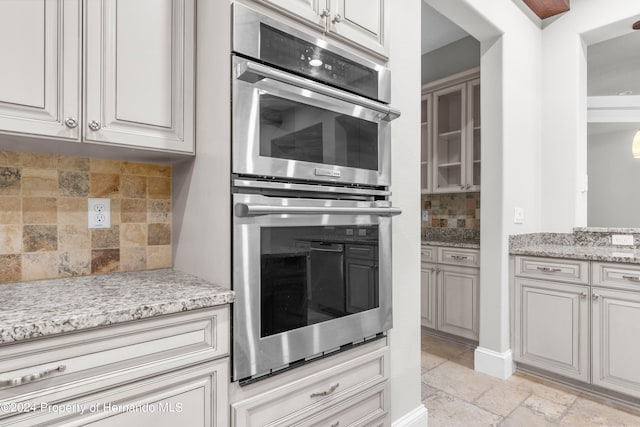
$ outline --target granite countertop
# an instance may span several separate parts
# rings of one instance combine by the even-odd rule
[[[46,280],[0,285],[0,345],[26,339],[79,330],[190,310],[232,303],[234,299],[234,292],[192,275],[171,269],[157,270],[99,275],[60,279]]]
[[[537,233],[509,236],[510,254],[543,257],[562,258],[595,261],[625,263],[640,264],[640,229],[601,228],[583,227],[574,229],[573,233]],[[613,246],[611,236],[614,234],[632,234],[634,243],[632,246]]]

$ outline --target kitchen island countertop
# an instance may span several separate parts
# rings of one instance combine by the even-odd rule
[[[43,280],[0,285],[0,345],[27,339],[74,331],[202,308],[232,303],[234,299],[233,291],[186,273],[171,269],[97,275],[59,279]]]

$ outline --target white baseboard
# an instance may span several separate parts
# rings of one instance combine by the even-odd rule
[[[474,366],[476,371],[484,373],[504,380],[508,378],[513,374],[514,370],[513,356],[511,350],[502,353],[481,347],[477,347],[474,353]]]
[[[427,408],[423,405],[421,405],[416,408],[403,416],[392,423],[392,427],[428,427],[428,415]]]

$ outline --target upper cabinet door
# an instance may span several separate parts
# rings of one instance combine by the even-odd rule
[[[79,0],[1,0],[0,5],[0,51],[2,55],[2,64],[0,68],[0,130],[7,132],[29,134],[75,139],[79,138],[79,106],[81,17]]]
[[[480,191],[481,163],[481,132],[480,109],[480,79],[476,79],[467,83],[467,143],[466,159],[467,167],[466,174],[468,187],[467,191]]]
[[[330,0],[330,15],[328,25],[330,33],[344,41],[366,49],[387,59],[389,53],[388,32],[389,15],[388,11],[390,0]]]
[[[324,32],[326,28],[326,17],[329,13],[327,2],[330,0],[264,0],[265,3],[275,7],[282,12],[293,17],[301,20],[317,30]]]
[[[195,9],[194,0],[105,0],[85,2],[85,120],[82,127],[86,141],[125,145],[180,152],[194,152],[194,65]]]

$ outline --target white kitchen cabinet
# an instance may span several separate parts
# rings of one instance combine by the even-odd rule
[[[479,261],[479,250],[463,248],[439,246],[422,249],[421,293],[421,317],[423,326],[439,331],[476,341],[479,336],[479,290],[480,284]]]
[[[118,2],[114,0],[99,2],[91,1],[85,2],[85,55],[84,134],[87,141],[183,152],[194,152],[194,89],[195,5],[193,0],[138,0],[131,2]]]
[[[640,345],[637,338],[640,334],[640,266],[632,264],[593,262],[578,260],[521,256],[514,256],[514,299],[513,303],[514,329],[514,361],[634,397],[640,397],[640,368],[637,363],[640,358]]]
[[[432,184],[432,167],[431,163],[432,151],[431,139],[432,125],[432,94],[428,93],[423,93],[421,103],[421,194],[427,194],[431,192]]]
[[[583,381],[589,381],[589,313],[588,286],[563,283],[549,280],[534,280],[516,277],[515,282],[515,353],[514,357],[516,361],[540,368],[571,378]]]
[[[227,404],[229,369],[229,310],[228,305],[131,322],[126,322],[108,327],[52,336],[37,340],[30,340],[0,347],[0,380],[23,378],[24,383],[0,388],[0,406],[13,409],[0,414],[0,425],[8,424],[13,426],[52,425],[78,426],[93,423],[102,426],[161,426],[166,425],[201,426],[226,426],[228,422]],[[33,381],[24,381],[29,376],[47,371],[51,373]],[[123,406],[134,409],[128,412],[122,410]],[[24,413],[23,408],[36,408]],[[62,414],[57,408],[67,408]]]
[[[388,33],[390,0],[385,0],[254,0],[260,3],[274,7],[277,11],[302,22],[314,30],[341,41],[368,53],[372,53],[384,59],[388,58],[389,52]]]
[[[640,342],[638,338],[640,334],[640,293],[602,288],[592,287],[592,343],[593,347],[592,374],[592,380],[593,384],[636,397],[640,397],[640,366],[638,362],[640,358]]]
[[[479,314],[478,310],[479,304],[479,273],[477,269],[440,265],[437,282],[438,292],[438,303],[437,330],[473,340],[478,340]]]
[[[134,2],[61,0],[7,0],[0,3],[0,45],[5,56],[0,76],[0,131],[174,152],[193,153],[194,149],[195,35],[195,0],[139,0]]]
[[[234,382],[230,395],[231,401],[231,427],[265,426],[338,426],[389,426],[389,349],[384,338],[351,349],[254,383],[241,386]]]
[[[480,192],[481,160],[480,81],[475,70],[471,70],[422,86],[422,133],[421,137],[422,157],[422,193]]]
[[[425,263],[423,261],[421,268],[421,325],[425,327],[435,329],[436,327],[436,275],[437,268],[435,264]]]
[[[57,1],[53,0],[2,0],[0,4],[0,51],[2,55],[2,65],[0,69],[0,131],[22,134],[34,134],[52,137],[75,139],[79,138],[81,66],[80,58],[82,21],[80,0]]]

